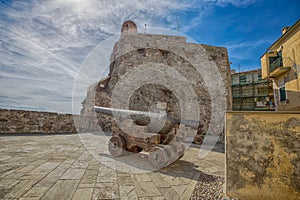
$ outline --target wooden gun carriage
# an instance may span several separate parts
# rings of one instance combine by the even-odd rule
[[[181,158],[185,152],[185,146],[183,142],[186,136],[184,130],[185,126],[182,124],[186,124],[192,127],[197,127],[199,123],[194,121],[174,119],[165,112],[161,112],[157,113],[131,110],[117,109],[94,106],[94,110],[105,115],[112,116],[118,119],[112,127],[112,137],[110,138],[108,147],[110,154],[114,157],[118,157],[126,154],[126,152],[132,152],[137,153],[142,151],[149,152],[149,161],[154,168],[158,169],[166,166]],[[159,122],[151,125],[142,122],[149,121],[149,117],[153,121]],[[157,127],[159,123],[163,123],[163,127],[157,128]]]

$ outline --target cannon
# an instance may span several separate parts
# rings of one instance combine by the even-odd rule
[[[169,115],[165,111],[153,112],[138,111],[132,110],[118,109],[94,106],[94,111],[102,114],[115,117],[117,122],[114,122],[112,128],[112,136],[109,141],[108,147],[110,154],[114,157],[118,157],[126,154],[129,152],[138,153],[142,151],[149,152],[148,158],[150,163],[154,168],[159,169],[167,166],[179,159],[185,154],[185,148],[184,141],[187,137],[186,131],[184,130],[186,125],[190,127],[197,128],[199,122],[197,121],[177,119]]]

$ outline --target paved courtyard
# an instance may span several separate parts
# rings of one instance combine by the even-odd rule
[[[32,200],[39,199],[80,199],[78,200],[89,199],[189,199],[202,173],[224,177],[225,169],[225,155],[217,149],[209,152],[205,158],[199,159],[199,149],[195,146],[190,148],[180,160],[167,167],[154,172],[148,164],[146,153],[130,155],[115,160],[110,156],[107,150],[107,137],[88,133],[83,134],[62,135],[12,135],[0,136],[0,199],[28,199]]]

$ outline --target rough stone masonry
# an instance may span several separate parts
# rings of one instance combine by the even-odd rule
[[[223,123],[212,126],[209,130],[209,124],[213,121],[218,121],[217,117],[224,118],[224,112],[231,109],[230,73],[227,49],[223,47],[218,47],[187,42],[185,37],[177,36],[137,33],[137,27],[135,23],[129,20],[123,23],[120,37],[118,42],[116,42],[110,59],[111,62],[108,76],[92,86],[88,89],[87,96],[83,103],[83,107],[80,113],[89,116],[94,116],[93,106],[114,107],[116,103],[124,107],[127,103],[128,108],[132,110],[153,111],[158,102],[163,102],[167,104],[167,112],[172,116],[178,118],[182,117],[186,109],[182,107],[182,102],[189,101],[189,97],[183,98],[170,88],[185,90],[184,85],[180,82],[179,77],[189,81],[189,85],[194,93],[196,98],[192,99],[197,103],[191,106],[199,107],[199,118],[200,122],[194,142],[201,144],[204,134],[222,134]],[[124,82],[121,82],[125,92],[133,83],[137,84],[135,79],[149,79],[150,76],[157,76],[157,74],[164,74],[157,79],[157,82],[146,82],[138,86],[133,92],[130,97],[129,102],[122,98],[122,91],[116,92],[116,88],[124,77],[130,77],[127,73],[134,73],[142,68],[147,69],[157,68],[155,73],[142,74],[143,78],[136,76]],[[112,122],[112,118],[97,113],[97,117],[94,121],[90,122],[91,126],[98,122],[104,131],[111,131]],[[169,87],[166,80],[170,80],[173,85]],[[216,115],[212,112],[218,112],[222,114]],[[175,73],[180,76],[171,76]],[[219,72],[220,76],[216,76]]]

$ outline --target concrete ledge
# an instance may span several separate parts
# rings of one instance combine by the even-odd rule
[[[226,114],[236,114],[251,115],[255,114],[256,115],[261,115],[259,114],[264,115],[266,114],[271,115],[286,114],[300,114],[300,111],[258,111],[260,112],[256,111],[227,111]]]

